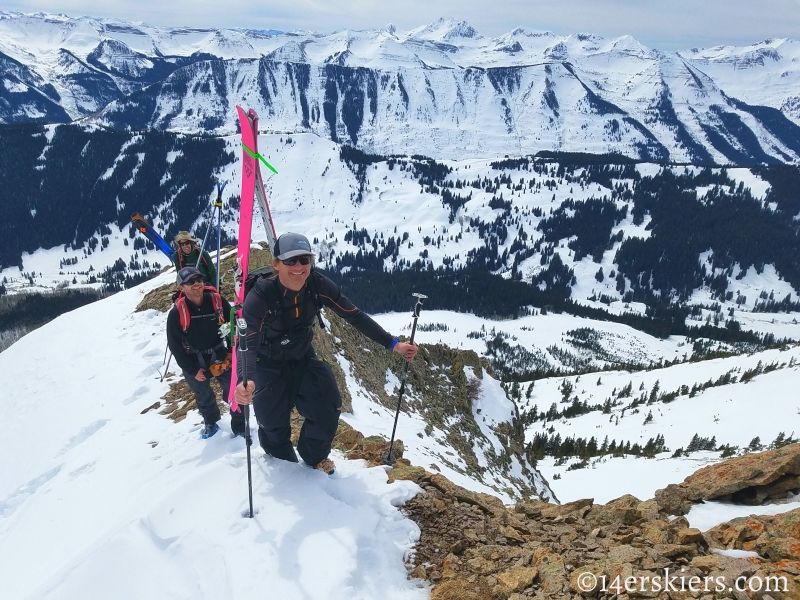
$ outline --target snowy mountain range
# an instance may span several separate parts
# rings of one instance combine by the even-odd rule
[[[719,47],[668,53],[645,47],[627,35],[613,40],[587,34],[565,36],[520,29],[496,38],[486,38],[466,23],[446,18],[405,33],[390,26],[379,30],[339,31],[329,34],[228,29],[162,28],[107,19],[75,18],[59,15],[0,12],[0,123],[65,122],[79,119],[116,128],[155,128],[192,133],[235,133],[234,106],[241,103],[257,109],[264,125],[274,132],[309,132],[380,154],[420,154],[441,159],[530,155],[541,151],[610,153],[659,162],[746,164],[798,161],[800,154],[800,44],[792,39],[768,40],[746,47]]]

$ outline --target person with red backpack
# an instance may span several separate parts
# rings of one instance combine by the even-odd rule
[[[230,321],[230,305],[213,286],[204,285],[202,275],[196,267],[188,266],[179,270],[177,283],[179,290],[173,306],[167,317],[167,338],[169,348],[182,371],[185,381],[195,395],[197,406],[204,420],[204,425],[201,436],[204,440],[212,436],[219,430],[217,423],[221,417],[215,394],[210,385],[211,378],[215,376],[223,391],[223,398],[227,399],[231,378],[231,356],[226,329],[220,328]],[[242,411],[231,412],[231,429],[234,435],[244,435],[245,423]]]
[[[237,403],[248,406],[252,401],[257,420],[260,445],[268,455],[287,461],[299,462],[291,441],[290,415],[294,406],[304,418],[296,451],[307,465],[333,475],[335,466],[329,455],[338,424],[342,401],[330,364],[318,358],[312,346],[314,321],[323,322],[318,311],[325,305],[364,335],[411,361],[417,353],[417,345],[399,341],[345,297],[335,283],[320,273],[312,270],[313,256],[308,239],[301,234],[285,233],[274,244],[273,276],[259,278],[245,298],[243,315],[247,323],[247,387],[243,382],[243,373],[239,372],[235,395]]]
[[[177,248],[174,257],[175,266],[178,271],[187,266],[191,266],[197,268],[206,284],[216,286],[216,270],[212,259],[208,252],[204,250],[201,257],[200,248],[197,242],[198,240],[192,236],[186,231],[181,231],[174,237]]]

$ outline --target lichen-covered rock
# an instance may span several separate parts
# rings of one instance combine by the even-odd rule
[[[765,501],[786,498],[787,492],[800,490],[800,443],[794,443],[774,450],[757,453],[750,453],[702,468],[691,475],[678,485],[672,484],[654,494],[661,509],[670,514],[680,515],[686,513],[695,501],[728,498],[735,502],[749,504],[761,504]]]
[[[520,592],[532,584],[538,575],[538,570],[533,567],[517,567],[498,573],[496,576],[498,583],[507,593],[516,592]]]
[[[618,523],[626,525],[632,525],[642,519],[642,513],[637,509],[642,501],[631,495],[626,495],[611,501],[605,505],[595,506],[586,514],[585,518],[587,523],[595,527],[614,523]]]
[[[468,582],[471,592],[495,600],[602,598],[599,589],[604,581],[610,592],[604,598],[655,598],[659,600],[720,600],[724,598],[767,600],[793,600],[800,597],[800,561],[794,556],[796,536],[800,523],[800,510],[775,516],[741,519],[704,533],[691,527],[684,517],[667,520],[655,507],[655,501],[641,502],[629,495],[603,505],[596,505],[589,499],[554,507],[537,501],[518,502],[512,509],[491,502],[446,480],[440,475],[428,475],[418,480],[424,491],[408,502],[403,510],[420,525],[422,533],[413,561],[427,566],[428,580],[445,590],[434,598],[452,598],[445,593],[467,594],[466,589],[450,582]],[[671,576],[723,578],[726,582],[771,576],[786,582],[786,592],[755,593],[744,596],[694,593],[689,590],[668,592],[647,583],[664,577],[668,572]],[[709,544],[718,546],[722,535],[735,548],[756,550],[762,558],[736,558],[710,553]],[[635,590],[613,592],[609,585],[627,580],[636,581]]]
[[[683,515],[689,512],[693,504],[689,499],[687,490],[676,484],[669,484],[666,488],[655,491],[655,499],[661,510],[670,515]]]

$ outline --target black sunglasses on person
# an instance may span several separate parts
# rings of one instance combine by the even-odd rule
[[[312,257],[309,255],[303,255],[296,257],[288,258],[280,261],[287,266],[295,266],[298,262],[302,265],[309,265],[312,261]]]
[[[194,285],[198,283],[202,283],[203,282],[202,278],[196,277],[192,277],[192,278],[183,283],[183,285],[185,285],[189,286]]]

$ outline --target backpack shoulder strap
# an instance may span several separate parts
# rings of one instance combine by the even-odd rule
[[[315,306],[318,322],[321,329],[325,330],[325,326],[321,316],[322,302],[319,295],[318,284],[318,278],[322,276],[317,271],[312,268],[311,272],[307,281],[308,283],[308,288]]]
[[[177,298],[174,301],[174,305],[178,312],[180,324],[180,326],[184,334],[186,334],[190,325],[191,320],[191,316],[188,309],[185,296],[182,292],[178,292]]]
[[[221,325],[224,323],[224,314],[222,300],[221,296],[216,288],[207,284],[204,288],[204,295],[207,294],[210,296],[212,302],[212,306],[218,320],[218,324]]]

